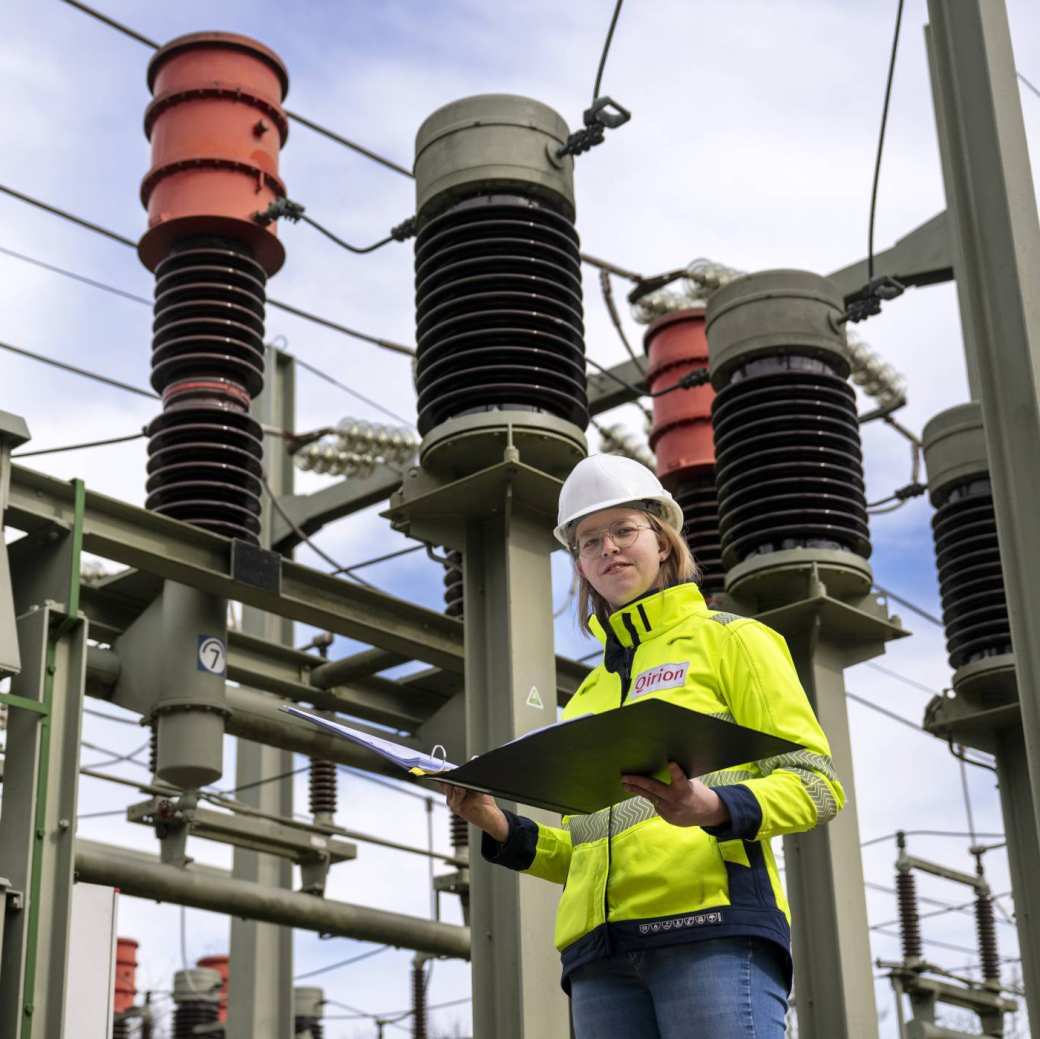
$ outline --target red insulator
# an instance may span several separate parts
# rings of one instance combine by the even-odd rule
[[[136,955],[139,943],[135,940],[119,937],[117,941],[114,1000],[114,1009],[117,1014],[123,1013],[133,1006],[136,993],[136,971],[138,964]]]
[[[221,976],[221,985],[219,992],[218,1015],[216,1019],[223,1023],[227,1021],[228,1003],[229,955],[212,955],[199,958],[197,962],[197,967],[216,971]]]
[[[141,185],[141,199],[148,211],[149,228],[139,244],[140,259],[153,271],[177,240],[202,235],[219,235],[245,243],[270,277],[284,264],[284,250],[275,235],[275,223],[262,227],[252,217],[287,192],[278,174],[279,152],[288,135],[288,121],[281,104],[288,89],[288,73],[275,52],[247,36],[207,31],[179,37],[157,50],[148,67],[148,82],[154,96],[145,114],[144,128],[152,146],[152,164]]]
[[[711,421],[711,406],[715,395],[711,385],[678,390],[653,398],[653,423],[649,443],[657,458],[658,475],[669,487],[689,476],[698,474],[714,466],[715,460]],[[644,347],[650,360],[646,380],[651,392],[667,388],[689,373],[708,366],[708,349],[703,308],[690,308],[669,313],[649,325],[644,337]]]

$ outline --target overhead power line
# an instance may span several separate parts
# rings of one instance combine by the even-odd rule
[[[874,588],[888,598],[941,628],[944,627],[943,621],[931,613],[884,587],[875,583]]]
[[[92,371],[78,367],[32,351],[4,342],[0,342],[0,348],[36,361],[137,395],[155,400],[159,399],[158,395],[152,392]]]
[[[266,304],[350,337],[371,343],[394,352],[410,356],[414,355],[414,349],[387,339],[362,332],[268,296]],[[136,250],[137,242],[116,232],[0,183],[0,191],[20,201]],[[69,4],[73,0],[62,0]]]
[[[84,442],[55,447],[15,453],[10,456],[15,459],[59,453],[129,442],[146,437],[143,431],[138,433],[88,442]]]
[[[623,0],[617,0],[613,13],[599,62],[592,94],[593,104],[600,96],[600,90],[605,66],[612,42]]]

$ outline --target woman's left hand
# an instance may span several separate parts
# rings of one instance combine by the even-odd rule
[[[730,817],[726,806],[715,792],[698,779],[689,779],[678,764],[670,761],[671,784],[666,784],[648,777],[633,775],[621,776],[623,788],[633,795],[642,796],[649,800],[661,817],[670,824],[678,826],[717,826],[728,822]]]

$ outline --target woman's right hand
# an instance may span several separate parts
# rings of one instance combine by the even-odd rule
[[[448,807],[454,813],[485,832],[499,843],[504,843],[508,837],[509,831],[508,819],[490,795],[442,782],[441,786],[445,793]]]

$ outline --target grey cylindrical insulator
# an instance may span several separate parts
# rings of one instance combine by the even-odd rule
[[[421,224],[415,245],[417,349],[416,374],[418,429],[423,436],[449,418],[494,410],[542,411],[584,429],[588,422],[579,241],[571,219],[535,198],[517,193],[481,194],[452,203],[451,207]]]
[[[573,161],[569,156],[557,160],[554,152],[568,140],[568,125],[556,111],[533,99],[509,94],[486,94],[460,99],[437,109],[422,123],[417,133],[415,157],[416,211],[421,220],[462,198],[480,192],[513,190],[545,199],[574,218]]]
[[[264,379],[265,272],[243,244],[215,237],[182,241],[156,268],[155,310],[151,384],[163,397],[163,412],[149,424],[146,508],[222,535],[258,543],[260,528],[263,444],[261,427],[250,414],[250,401],[262,391]]]
[[[447,550],[446,555],[447,561],[445,565],[444,584],[445,614],[462,620],[464,613],[464,597],[463,562],[462,552],[456,550]]]
[[[171,1039],[195,1039],[197,1026],[211,1024],[217,1021],[219,1016],[219,995],[222,984],[222,977],[217,971],[207,968],[193,968],[179,971],[174,975],[173,998],[175,1006]]]
[[[425,960],[418,958],[413,961],[411,969],[413,1022],[413,1039],[427,1039],[427,1019],[426,982]]]
[[[310,758],[309,777],[310,811],[313,816],[324,815],[334,816],[337,810],[337,771],[334,763],[318,759]]]
[[[725,580],[719,522],[718,494],[715,484],[714,469],[683,480],[671,490],[683,512],[684,520],[683,534],[690,548],[701,574],[699,586],[706,598],[723,591]]]
[[[909,869],[899,869],[896,874],[897,903],[903,956],[905,961],[915,961],[923,958],[923,948],[920,927],[920,921],[916,889],[916,879]]]
[[[718,389],[732,381],[737,371],[756,359],[790,354],[819,359],[843,379],[849,376],[850,366],[840,319],[844,311],[841,295],[831,281],[812,272],[782,269],[759,272],[735,279],[712,295],[705,310],[706,331],[709,343],[709,368],[712,384]]]
[[[710,371],[717,393],[712,408],[722,554],[726,570],[753,555],[794,548],[844,550],[869,559],[870,546],[855,395],[847,380],[849,366],[840,325],[841,297],[829,281],[806,271],[770,271],[737,279],[710,297],[706,313]]]
[[[1000,961],[995,924],[994,909],[992,899],[988,892],[981,891],[976,894],[975,907],[976,929],[982,974],[985,981],[1000,983]]]
[[[950,667],[956,669],[974,660],[1011,652],[1011,635],[981,411],[977,402],[945,410],[927,423],[922,436],[930,498],[936,508],[932,525]]]
[[[469,847],[469,825],[466,820],[452,813],[450,817],[451,841],[454,850],[458,852]]]

